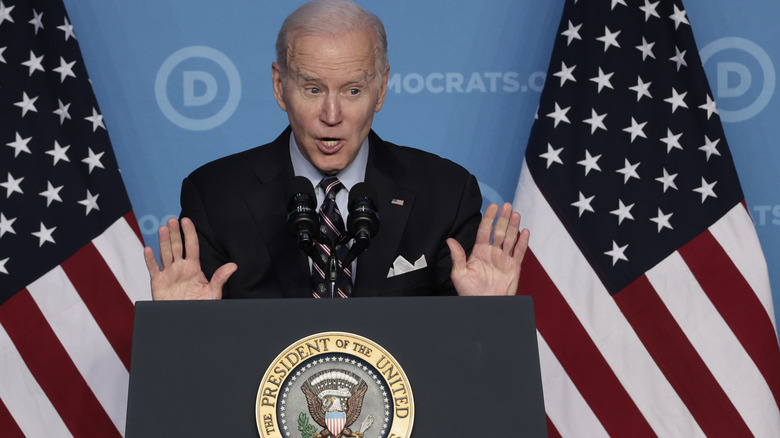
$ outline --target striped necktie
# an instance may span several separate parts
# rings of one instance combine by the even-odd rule
[[[318,184],[325,194],[325,198],[319,210],[319,216],[321,232],[327,236],[334,244],[346,233],[343,219],[336,203],[336,194],[343,188],[343,184],[335,177],[326,177]],[[336,245],[335,249],[340,271],[338,277],[334,296],[346,298],[352,294],[352,278],[351,267],[347,266],[342,267],[341,262],[346,256],[349,250],[345,244]],[[327,273],[313,263],[312,272],[312,288],[313,296],[317,298],[330,297]],[[327,261],[330,254],[331,248],[318,242],[317,247],[318,252],[327,266]]]

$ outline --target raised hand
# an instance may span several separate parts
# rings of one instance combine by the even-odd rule
[[[182,218],[180,231],[178,219],[170,218],[166,225],[161,226],[158,233],[161,262],[159,266],[152,250],[149,246],[144,248],[144,257],[151,279],[152,296],[154,300],[220,299],[222,295],[222,289],[226,281],[237,269],[237,265],[233,263],[228,263],[220,267],[214,274],[210,283],[201,269],[199,257],[199,244],[196,230],[190,218]],[[182,240],[182,230],[184,235],[184,244]]]
[[[514,295],[517,290],[521,265],[527,247],[530,234],[527,229],[519,230],[520,214],[512,211],[511,203],[505,203],[501,208],[494,228],[493,223],[499,208],[495,203],[488,206],[479,225],[475,244],[467,260],[464,248],[453,238],[447,240],[453,264],[451,278],[459,295]]]

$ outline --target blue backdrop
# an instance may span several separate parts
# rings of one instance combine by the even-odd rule
[[[273,46],[281,21],[303,1],[235,0],[218,5],[208,0],[137,0],[130,2],[98,0],[65,0],[119,161],[134,209],[147,242],[156,248],[156,229],[168,217],[179,213],[178,195],[182,178],[207,161],[273,140],[286,125],[286,114],[278,108],[272,96],[270,66],[275,57]],[[363,1],[363,5],[383,19],[388,33],[391,74],[387,101],[373,126],[386,140],[426,149],[464,165],[479,179],[486,202],[512,201],[529,132],[533,120],[564,1],[496,0],[485,2],[430,0]],[[753,0],[748,7],[731,0],[686,0],[685,5],[710,82],[770,270],[776,313],[780,310],[780,152],[778,148],[780,104],[776,95],[776,66],[780,60],[780,3],[776,0]]]

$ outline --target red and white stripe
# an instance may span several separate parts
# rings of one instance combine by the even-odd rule
[[[103,233],[63,263],[30,284],[0,307],[0,369],[5,370],[0,376],[0,429],[8,436],[51,437],[117,437],[124,436],[134,301],[151,299],[148,276],[142,256],[143,245],[132,212],[113,224]]]
[[[343,430],[346,424],[346,418],[342,416],[336,417],[326,417],[326,423],[327,427],[333,436],[340,436],[341,431]]]
[[[523,226],[533,231],[529,251],[524,262],[519,293],[534,296],[545,405],[551,430],[563,436],[655,436],[668,437],[738,436],[777,437],[780,425],[780,360],[766,266],[752,222],[743,205],[738,205],[712,227],[668,257],[618,294],[611,297],[543,196],[524,163],[513,206],[523,215]]]
[[[319,211],[320,218],[320,222],[325,224],[332,232],[337,238],[341,238],[342,234],[331,219],[324,212],[321,207]],[[340,216],[337,208],[336,213]],[[343,221],[342,226],[343,228]]]

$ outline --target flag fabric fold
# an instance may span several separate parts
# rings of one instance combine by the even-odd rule
[[[150,298],[148,279],[142,257],[142,241],[98,105],[95,98],[71,23],[61,0],[0,0],[0,434],[4,437],[108,437],[124,435],[134,301]]]
[[[514,202],[532,236],[518,293],[534,296],[548,427],[551,436],[771,437],[780,434],[780,356],[767,269],[698,52],[688,17],[680,0],[567,0],[556,39],[545,85],[527,147]]]

